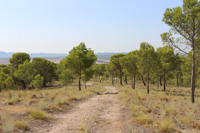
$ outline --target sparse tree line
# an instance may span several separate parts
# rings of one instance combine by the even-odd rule
[[[81,80],[85,83],[92,78],[96,78],[100,83],[103,80],[110,80],[113,85],[116,81],[116,79],[119,80],[120,84],[127,84],[128,78],[131,82],[131,85],[134,90],[136,85],[136,80],[141,80],[147,88],[147,93],[150,93],[149,83],[155,84],[162,87],[165,92],[168,84],[179,86],[190,86],[190,78],[192,73],[191,68],[191,62],[192,58],[189,56],[184,54],[182,55],[175,53],[173,47],[167,45],[156,49],[153,46],[146,42],[140,43],[140,49],[138,50],[132,51],[127,54],[116,54],[110,57],[110,64],[94,64],[97,58],[93,50],[87,49],[84,43],[82,43],[70,51],[68,56],[62,60],[58,65],[54,63],[42,58],[34,58],[31,60],[29,55],[25,53],[18,53],[14,54],[12,58],[10,58],[10,63],[8,66],[4,65],[1,65],[0,72],[0,86],[1,90],[6,89],[15,89],[40,88],[48,86],[53,84],[53,82],[59,80],[62,85],[66,86],[73,82],[73,79],[78,79],[79,86],[79,90],[81,90]],[[200,73],[200,59],[198,59],[196,65],[196,71],[197,75],[196,86],[200,88],[198,73]]]

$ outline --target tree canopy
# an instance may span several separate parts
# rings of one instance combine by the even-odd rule
[[[187,55],[192,57],[192,64],[191,93],[191,100],[194,104],[195,84],[195,60],[197,57],[195,52],[199,52],[199,48],[198,44],[199,40],[200,21],[200,1],[196,0],[183,0],[183,4],[182,7],[168,8],[166,10],[164,14],[163,21],[166,24],[171,27],[170,31],[165,33],[161,34],[162,39],[164,43],[172,46],[176,48]],[[192,50],[192,54],[190,55],[189,55],[187,51],[183,50],[188,47]]]
[[[69,54],[66,58],[66,63],[68,66],[69,70],[70,70],[74,73],[78,75],[79,79],[79,90],[81,90],[81,76],[82,72],[86,70],[86,69],[91,67],[95,62],[97,59],[96,54],[95,56],[94,51],[89,48],[90,49],[87,49],[85,44],[84,43],[80,43],[80,44],[72,49],[69,53]]]

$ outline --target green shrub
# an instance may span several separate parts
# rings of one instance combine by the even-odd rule
[[[152,124],[153,122],[153,120],[147,115],[143,113],[142,113],[137,117],[137,121],[141,124]]]
[[[32,118],[36,119],[47,120],[49,117],[45,112],[39,109],[35,109],[37,108],[28,110],[28,112]]]
[[[33,82],[32,82],[34,87],[40,89],[43,87],[44,79],[44,78],[39,75],[41,74],[37,74],[34,78]]]
[[[26,130],[29,130],[29,127],[27,122],[23,120],[17,120],[15,123],[15,128]]]

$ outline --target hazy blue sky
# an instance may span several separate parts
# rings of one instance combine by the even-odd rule
[[[40,52],[51,53],[66,53],[81,42],[86,42],[87,47],[91,48],[97,52],[128,52],[132,50],[138,49],[141,42],[145,41],[156,47],[162,46],[160,35],[162,33],[168,31],[169,27],[162,22],[163,14],[166,8],[180,6],[182,5],[182,0],[0,0],[0,51],[13,52],[21,52],[36,53]]]

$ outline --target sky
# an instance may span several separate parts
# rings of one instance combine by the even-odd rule
[[[156,48],[164,45],[161,40],[160,34],[169,30],[168,26],[162,22],[163,15],[166,9],[182,5],[182,0],[104,0],[0,0],[0,51],[11,52],[44,53],[67,53],[74,47],[81,43],[79,42],[84,42],[88,48],[90,48],[96,52],[129,52],[133,50],[139,49],[141,42],[148,42]]]

